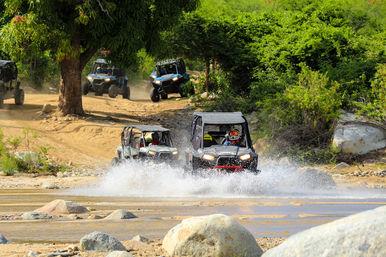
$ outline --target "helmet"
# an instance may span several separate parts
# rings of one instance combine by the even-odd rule
[[[152,138],[153,140],[157,139],[158,141],[159,137],[159,134],[157,132],[153,132],[152,134]]]
[[[204,136],[204,140],[212,141],[213,139],[211,135],[209,134],[205,134]]]
[[[238,130],[236,129],[232,129],[234,130],[229,131],[227,135],[228,139],[234,141],[236,141],[240,139],[240,134]]]
[[[101,67],[97,67],[96,72],[98,73],[102,73],[102,68]]]

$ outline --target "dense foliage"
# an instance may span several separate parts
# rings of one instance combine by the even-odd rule
[[[163,34],[166,50],[162,53],[176,54],[205,61],[211,60],[216,71],[209,74],[209,90],[220,93],[216,100],[208,103],[198,100],[199,105],[209,110],[240,110],[246,112],[256,111],[259,121],[259,136],[266,138],[278,145],[281,152],[289,153],[291,147],[307,149],[314,147],[323,147],[328,150],[333,127],[341,109],[363,114],[382,122],[386,121],[385,110],[385,65],[386,5],[385,1],[305,0],[241,1],[221,1],[203,0],[200,8],[194,12],[185,14],[173,31]],[[228,83],[224,85],[217,84],[219,73],[225,74]]]
[[[0,41],[1,49],[15,59],[26,60],[39,56],[45,51],[51,51],[59,63],[61,72],[61,82],[59,102],[59,110],[64,114],[83,114],[81,91],[81,73],[86,64],[99,49],[108,49],[112,54],[108,56],[117,66],[130,66],[136,58],[138,50],[144,47],[151,51],[155,51],[158,46],[159,33],[173,25],[183,11],[190,11],[196,7],[198,1],[190,0],[171,1],[167,0],[157,1],[123,1],[107,0],[85,1],[72,0],[68,1],[54,0],[3,0],[5,6],[3,16],[13,17],[1,28]]]

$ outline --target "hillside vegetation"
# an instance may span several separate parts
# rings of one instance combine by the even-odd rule
[[[137,63],[128,68],[131,79],[146,79],[156,60],[178,56],[184,57],[188,67],[206,75],[196,78],[195,90],[197,94],[208,91],[217,97],[212,100],[194,98],[197,105],[207,110],[228,111],[241,111],[245,113],[256,113],[258,129],[256,137],[265,139],[272,144],[271,151],[276,154],[299,155],[307,153],[309,161],[332,161],[336,159],[336,153],[330,146],[332,130],[342,109],[384,123],[386,119],[386,68],[385,47],[386,5],[385,0],[236,0],[202,0],[196,10],[184,13],[172,28],[161,33],[161,42],[147,51],[142,48],[130,63]],[[23,79],[41,88],[45,81],[58,84],[59,69],[49,52],[45,52],[26,63],[20,60],[18,63]],[[4,13],[0,24],[10,18]],[[88,71],[89,63],[84,72]]]

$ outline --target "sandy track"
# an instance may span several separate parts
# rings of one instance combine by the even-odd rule
[[[44,104],[51,104],[56,110],[58,96],[50,94],[26,94],[25,105],[21,106],[14,105],[13,100],[5,101],[4,108],[0,110],[0,126],[3,130],[6,137],[13,135],[23,135],[22,130],[27,127],[38,131],[39,137],[34,145],[48,145],[54,148],[50,152],[50,157],[64,164],[72,163],[76,167],[102,167],[110,162],[111,158],[115,156],[115,150],[120,142],[120,133],[124,125],[130,123],[163,124],[165,119],[176,115],[188,104],[188,100],[182,100],[172,95],[170,99],[155,103],[143,97],[147,95],[141,87],[132,89],[133,100],[127,100],[120,97],[113,99],[106,96],[96,98],[93,94],[83,97],[83,105],[86,115],[85,117],[57,117],[54,111],[45,116],[41,111]],[[25,150],[25,143],[17,150]]]

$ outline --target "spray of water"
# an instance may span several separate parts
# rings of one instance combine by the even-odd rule
[[[91,187],[74,189],[71,194],[94,196],[123,196],[146,197],[223,197],[227,198],[232,197],[324,197],[341,198],[354,197],[358,198],[375,197],[386,197],[386,191],[356,191],[324,185],[319,183],[319,178],[315,177],[306,179],[302,178],[299,174],[298,168],[292,164],[269,161],[260,165],[262,172],[257,175],[250,173],[239,173],[223,175],[215,173],[204,176],[192,176],[182,168],[176,167],[172,167],[167,164],[160,164],[137,162],[127,162],[107,170],[97,186]]]

